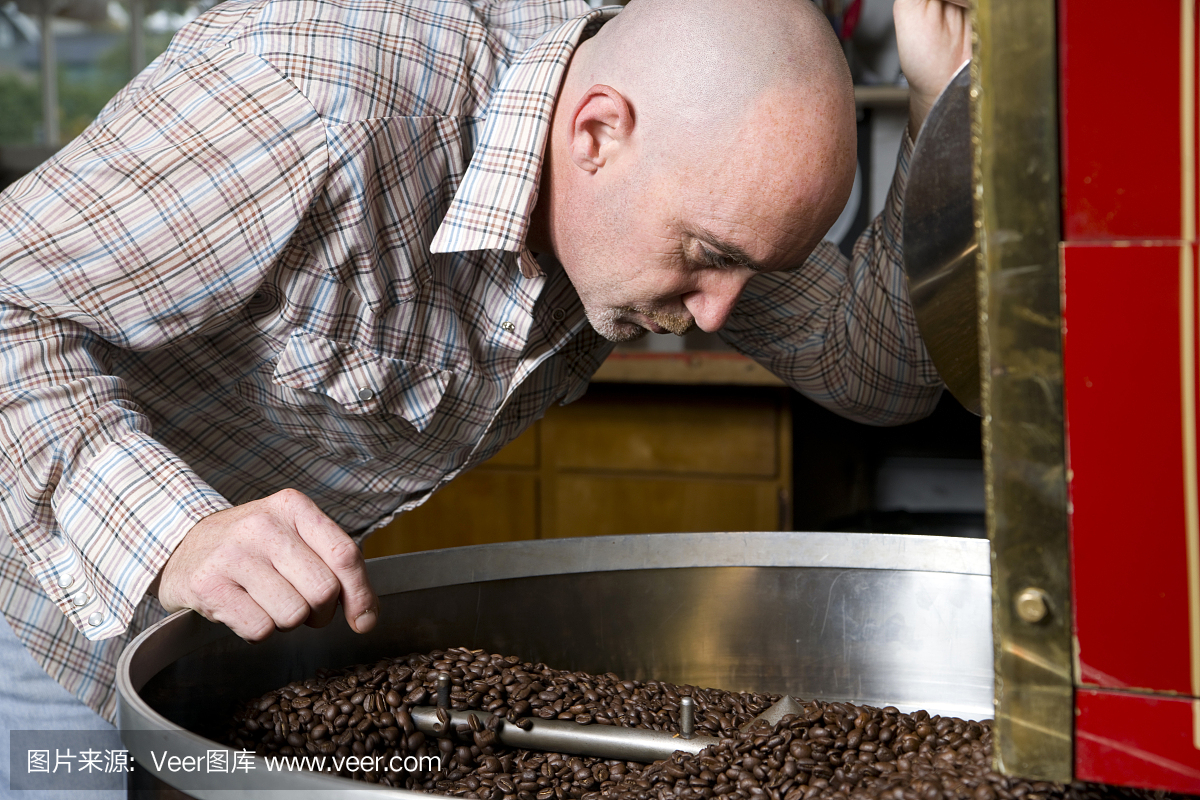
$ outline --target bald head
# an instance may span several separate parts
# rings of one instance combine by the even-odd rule
[[[843,115],[837,122],[853,124],[852,80],[843,53],[830,25],[810,0],[634,0],[624,10],[578,49],[569,77],[572,84],[606,84],[618,89],[631,104],[648,142],[665,141],[695,132],[708,136],[732,133],[755,101],[770,89],[810,110],[833,111]],[[830,133],[846,135],[841,127]]]
[[[720,329],[747,280],[756,273],[798,266],[841,212],[853,180],[856,143],[853,92],[848,67],[829,24],[809,0],[635,0],[576,50],[560,89],[543,167],[543,180],[529,238],[532,247],[551,250],[564,266],[597,330],[613,341],[633,338],[647,331],[681,333],[694,323],[706,330]]]

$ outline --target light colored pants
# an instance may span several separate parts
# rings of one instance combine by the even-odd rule
[[[125,790],[32,790],[10,791],[10,730],[95,731],[99,749],[123,749],[117,730],[102,717],[61,686],[42,669],[16,637],[6,619],[0,614],[0,731],[0,797],[18,800],[125,800]]]

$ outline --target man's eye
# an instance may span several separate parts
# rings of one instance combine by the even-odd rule
[[[702,258],[707,265],[718,268],[727,269],[735,268],[740,265],[739,261],[731,256],[718,253],[702,247],[701,250]]]

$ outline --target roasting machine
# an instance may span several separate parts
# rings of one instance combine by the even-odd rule
[[[367,562],[381,602],[380,625],[368,635],[354,634],[342,619],[322,629],[302,628],[253,646],[191,612],[179,612],[143,633],[126,649],[119,667],[119,717],[123,737],[137,765],[134,788],[160,788],[163,797],[176,797],[150,776],[195,798],[253,798],[265,790],[314,790],[340,797],[395,797],[398,790],[316,773],[270,773],[261,768],[236,775],[154,769],[163,754],[200,759],[216,748],[237,702],[328,668],[460,645],[570,669],[728,689],[778,692],[982,719],[991,716],[993,686],[988,549],[984,540],[868,534],[794,533],[710,533],[598,537],[506,543],[388,557]],[[613,730],[564,721],[556,747]],[[424,725],[437,725],[436,713],[426,710]]]

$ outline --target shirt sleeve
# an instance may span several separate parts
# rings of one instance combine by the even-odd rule
[[[901,230],[902,200],[913,143],[906,132],[884,210],[859,237],[848,260],[833,243],[822,241],[802,266],[790,271],[755,276],[748,284],[721,335],[733,348],[756,359],[795,389],[836,413],[871,425],[895,425],[919,419],[933,412],[944,386],[919,335],[902,267]]]
[[[224,47],[190,55],[186,64],[161,64],[156,78],[127,93],[61,153],[0,195],[0,515],[41,588],[89,639],[104,639],[123,633],[148,586],[192,524],[230,504],[153,436],[149,420],[125,385],[107,366],[114,348],[151,351],[222,326],[249,300],[305,213],[327,170],[325,127],[307,100],[261,58]]]

